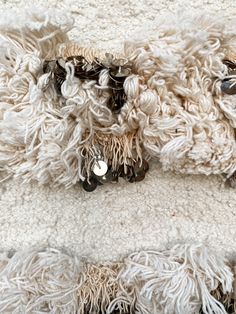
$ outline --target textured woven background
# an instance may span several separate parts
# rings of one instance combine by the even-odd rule
[[[106,185],[97,189],[93,194],[85,193],[79,186],[66,190],[62,188],[40,187],[36,185],[22,186],[19,182],[10,180],[0,185],[0,249],[4,250],[25,248],[31,246],[47,246],[66,247],[79,254],[97,260],[116,259],[134,250],[147,249],[165,249],[176,243],[191,242],[203,242],[214,247],[219,251],[230,253],[236,252],[235,236],[236,212],[236,190],[225,187],[220,178],[215,176],[206,177],[200,176],[185,176],[162,172],[158,163],[152,165],[146,180],[137,184],[129,184],[123,181],[116,185]],[[135,38],[150,38],[155,32],[155,21],[167,11],[178,12],[184,8],[190,12],[195,8],[211,11],[219,11],[223,14],[229,15],[236,14],[236,2],[232,0],[221,1],[213,0],[177,1],[165,0],[155,1],[143,0],[139,1],[119,0],[91,0],[87,1],[77,0],[58,1],[54,0],[36,2],[49,6],[55,6],[66,11],[72,11],[75,18],[76,26],[71,35],[82,44],[105,48],[112,50],[121,49],[123,41]],[[5,8],[15,7],[24,8],[28,1],[13,0],[9,1],[0,0],[1,15]]]

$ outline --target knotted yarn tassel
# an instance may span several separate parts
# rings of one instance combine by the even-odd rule
[[[205,314],[226,314],[224,306],[211,295],[211,291],[221,284],[225,294],[232,291],[233,275],[223,258],[215,256],[206,248],[202,246],[193,246],[185,245],[174,247],[172,250],[161,253],[152,251],[131,254],[125,261],[126,269],[123,274],[124,279],[140,288],[140,294],[148,299],[152,304],[153,311],[162,311],[167,314],[193,314],[199,312],[202,307]]]
[[[10,259],[5,256],[0,256],[0,313],[28,313],[44,311],[54,313],[58,311],[62,313],[75,313],[78,307],[78,303],[77,292],[80,285],[82,265],[79,259],[54,249],[45,249],[41,250],[28,250],[15,253]]]
[[[0,313],[27,313],[38,312],[92,314],[128,314],[132,313],[139,314],[151,314],[155,313],[166,314],[222,314],[233,313],[235,309],[233,282],[234,277],[233,266],[222,257],[201,245],[178,245],[171,249],[163,252],[153,251],[145,251],[133,253],[122,261],[116,262],[109,261],[101,263],[92,263],[63,251],[50,248],[25,250],[10,254],[0,253]]]

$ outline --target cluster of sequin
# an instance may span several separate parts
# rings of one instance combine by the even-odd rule
[[[130,73],[130,68],[128,62],[121,60],[115,60],[111,54],[106,54],[107,58],[103,61],[100,61],[96,58],[94,58],[93,62],[89,62],[82,56],[71,56],[65,59],[66,60],[61,59],[50,61],[45,62],[44,69],[44,73],[52,73],[56,89],[60,93],[62,84],[66,78],[66,73],[65,66],[66,62],[72,63],[74,67],[74,75],[82,80],[94,80],[99,85],[99,76],[102,70],[106,69],[109,75],[109,79],[107,88],[110,93],[110,97],[107,105],[109,109],[113,112],[118,113],[124,104],[126,100],[126,95],[124,91],[123,85],[126,78]]]
[[[110,93],[110,97],[107,104],[108,108],[114,113],[118,113],[126,101],[126,97],[123,86],[126,78],[130,73],[130,69],[127,61],[114,59],[111,54],[106,54],[106,60],[100,61],[96,58],[94,58],[93,62],[89,62],[82,56],[71,56],[65,59],[61,59],[45,62],[44,67],[44,72],[50,74],[58,93],[61,94],[61,87],[66,78],[66,73],[65,66],[66,62],[72,63],[74,67],[74,75],[82,80],[94,80],[99,85],[99,76],[102,70],[106,69],[109,75],[108,88]],[[91,192],[95,190],[98,186],[108,182],[118,182],[119,176],[129,182],[138,182],[144,179],[149,167],[147,160],[132,162],[132,165],[120,165],[118,169],[115,170],[106,163],[98,147],[94,146],[90,148],[93,152],[94,162],[91,168],[90,174],[81,184],[84,190]]]
[[[136,182],[142,181],[145,177],[146,173],[149,169],[149,165],[146,160],[142,160],[142,162],[137,162],[133,165],[121,165],[117,170],[113,170],[111,166],[107,166],[104,160],[99,156],[94,162],[94,163],[90,177],[81,182],[83,189],[87,191],[87,192],[91,192],[95,190],[98,186],[108,182],[117,183],[119,178],[120,177],[131,183]]]

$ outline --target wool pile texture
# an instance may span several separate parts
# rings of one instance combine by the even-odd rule
[[[152,251],[135,252],[120,262],[109,262],[101,264],[89,263],[80,258],[65,252],[54,249],[46,249],[15,252],[13,256],[9,257],[5,254],[0,255],[0,313],[76,313],[83,314],[112,313],[134,313],[145,314],[164,313],[193,314],[197,313],[218,314],[234,313],[236,306],[234,302],[233,267],[225,258],[214,253],[203,245],[177,245],[170,250],[162,252]]]
[[[63,13],[48,10],[38,9],[21,15],[16,26],[13,22],[16,13],[10,12],[0,20],[0,98],[0,167],[10,176],[20,177],[25,183],[36,179],[40,184],[53,183],[69,187],[86,178],[83,167],[89,172],[93,160],[89,153],[89,146],[98,142],[103,148],[103,156],[106,161],[111,160],[114,169],[121,164],[128,165],[134,160],[145,158],[157,158],[161,163],[164,170],[173,170],[184,173],[223,174],[232,175],[236,169],[235,156],[236,150],[234,129],[236,125],[234,96],[223,95],[220,87],[221,81],[227,73],[227,66],[223,63],[224,59],[235,60],[236,46],[235,23],[226,24],[206,15],[200,15],[186,18],[181,24],[177,19],[157,26],[156,36],[146,42],[125,42],[123,55],[132,65],[132,72],[124,81],[124,89],[127,99],[119,114],[115,116],[106,105],[109,97],[107,90],[108,73],[101,70],[98,87],[95,81],[82,81],[74,76],[73,64],[66,65],[66,78],[61,87],[62,96],[58,94],[47,73],[43,72],[43,61],[82,53],[87,59],[104,55],[105,51],[97,51],[91,48],[84,48],[72,42],[67,35],[73,24],[73,19]]]
[[[228,74],[227,66],[223,63],[224,59],[235,60],[236,49],[235,20],[231,22],[204,14],[167,19],[164,23],[157,24],[155,36],[142,42],[126,42],[122,53],[114,54],[117,58],[126,58],[132,65],[132,72],[126,79],[123,87],[128,99],[117,116],[106,106],[109,96],[106,91],[108,75],[104,70],[99,76],[99,86],[93,81],[82,81],[74,76],[74,66],[68,63],[66,67],[66,78],[61,87],[61,96],[56,90],[48,74],[43,71],[44,62],[74,54],[82,54],[89,59],[96,57],[103,59],[106,52],[91,48],[84,48],[70,39],[69,32],[73,27],[73,19],[64,12],[38,8],[19,14],[13,11],[7,12],[0,19],[0,166],[5,178],[13,176],[25,182],[36,181],[41,184],[61,185],[69,188],[84,178],[83,166],[84,156],[81,151],[86,152],[86,165],[89,169],[91,161],[88,151],[91,144],[98,142],[104,147],[103,154],[106,160],[112,160],[114,169],[121,163],[128,164],[134,160],[150,159],[159,160],[164,170],[171,170],[191,174],[225,174],[230,177],[236,169],[235,158],[235,129],[236,124],[235,97],[221,94],[221,80]],[[0,313],[66,313],[97,314],[103,313],[186,314],[197,313],[222,314],[235,312],[234,264],[203,246],[179,245],[168,251],[145,251],[133,253],[122,261],[93,264],[79,256],[55,249],[35,249],[18,251],[13,254],[1,253],[0,258]]]

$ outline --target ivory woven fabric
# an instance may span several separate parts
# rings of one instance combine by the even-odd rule
[[[1,203],[0,232],[2,249],[15,249],[35,245],[66,246],[81,255],[87,255],[93,259],[101,260],[114,259],[119,255],[143,248],[154,248],[163,249],[177,242],[203,242],[223,251],[231,252],[235,251],[234,238],[234,211],[236,200],[235,191],[224,186],[218,177],[182,176],[162,172],[157,164],[153,164],[146,180],[141,183],[132,185],[122,182],[117,185],[110,185],[104,186],[92,194],[85,194],[78,186],[67,190],[61,188],[30,186],[22,186],[18,181],[10,181],[2,184]],[[155,34],[155,29],[160,15],[167,14],[168,9],[177,13],[181,8],[178,3],[166,2],[156,4],[144,2],[134,3],[122,2],[111,4],[111,2],[89,2],[83,3],[79,1],[73,3],[66,1],[62,3],[58,1],[51,4],[74,14],[77,28],[73,30],[73,35],[80,43],[115,50],[120,49],[122,42],[136,37],[147,40]],[[236,14],[236,9],[233,3],[228,2],[214,2],[214,5],[194,2],[189,4],[189,13],[198,3],[198,8],[202,5],[208,11],[216,10],[229,16]],[[3,9],[14,4],[9,2],[1,5]],[[16,4],[20,7],[25,4],[21,2]]]

